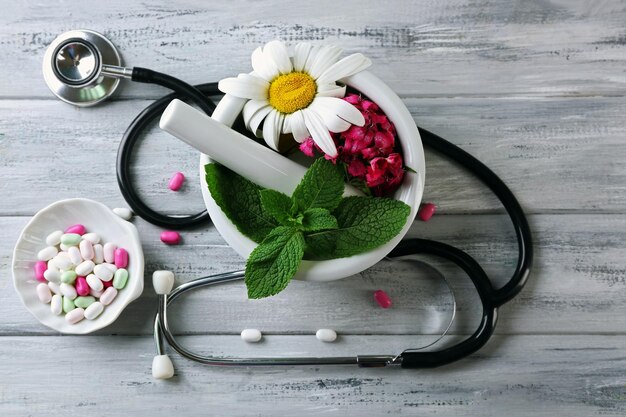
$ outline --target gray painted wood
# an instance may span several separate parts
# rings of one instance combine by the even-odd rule
[[[375,2],[351,1],[285,2],[204,2],[196,0],[145,3],[115,0],[104,2],[47,3],[5,2],[0,20],[0,54],[8,58],[0,68],[0,228],[0,409],[0,415],[163,415],[180,414],[259,415],[500,415],[577,416],[626,414],[624,367],[626,210],[625,123],[626,4],[622,1],[520,1],[476,2],[464,0]],[[210,226],[184,232],[184,245],[168,248],[158,241],[159,229],[135,218],[146,254],[146,291],[112,326],[91,337],[61,337],[36,322],[19,303],[10,281],[11,251],[21,229],[37,210],[57,199],[79,196],[94,198],[112,207],[124,205],[115,181],[114,158],[122,132],[133,117],[163,90],[126,83],[114,100],[93,109],[77,109],[55,101],[42,80],[40,67],[44,49],[57,34],[79,26],[105,32],[120,49],[127,64],[153,67],[195,83],[213,81],[249,69],[249,54],[257,45],[274,38],[338,43],[349,52],[365,52],[374,62],[372,70],[399,92],[418,123],[470,151],[504,177],[529,213],[535,241],[536,265],[527,287],[516,299],[502,308],[495,338],[476,355],[446,368],[416,371],[323,367],[231,369],[201,367],[173,355],[178,375],[170,382],[153,381],[149,371],[154,349],[149,334],[155,303],[148,274],[155,269],[174,269],[179,283],[201,275],[241,268],[244,263]],[[363,274],[330,284],[294,282],[283,295],[261,302],[248,302],[240,285],[192,294],[175,311],[174,325],[186,344],[206,353],[241,355],[391,353],[432,341],[438,329],[430,305],[446,305],[432,286],[441,271],[450,278],[457,296],[459,317],[446,344],[472,331],[479,312],[468,279],[450,266],[430,259],[434,268],[422,266],[416,275],[407,275],[407,264],[383,262]],[[428,152],[425,200],[437,203],[439,214],[429,223],[415,222],[408,236],[434,238],[462,248],[478,259],[498,287],[511,274],[515,249],[511,227],[494,198],[460,169]],[[201,210],[196,152],[155,130],[138,148],[134,172],[140,193],[153,205],[171,214]],[[258,327],[268,335],[260,345],[246,346],[237,335],[243,327]],[[385,287],[396,301],[393,309],[384,312],[372,303],[371,291]],[[183,170],[190,179],[180,193],[169,193],[164,184],[174,170]],[[319,344],[311,334],[319,327],[337,328],[341,336],[336,344]],[[60,394],[60,380],[71,379],[76,386]]]

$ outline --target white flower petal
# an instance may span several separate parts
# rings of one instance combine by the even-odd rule
[[[258,137],[262,137],[262,133],[258,131],[260,125],[269,113],[276,110],[272,106],[268,105],[269,106],[263,107],[253,114],[250,119],[247,123],[247,128]]]
[[[318,106],[322,106],[325,108],[330,110],[339,117],[352,124],[359,126],[363,126],[365,122],[364,116],[362,114],[356,107],[342,99],[331,97],[316,97],[314,103]]]
[[[287,134],[291,134],[292,132],[291,128],[290,119],[291,118],[287,117],[289,115],[285,115],[282,128],[282,133]]]
[[[292,134],[297,142],[301,143],[309,137],[311,136],[306,126],[302,110],[299,110],[286,116],[285,122],[289,124]]]
[[[297,43],[294,49],[293,64],[294,70],[300,72],[304,70],[309,55],[313,48],[312,44],[306,43]]]
[[[346,86],[340,86],[336,84],[332,83],[333,84],[318,84],[318,88],[317,92],[316,97],[336,97],[341,98],[345,97],[346,90]]]
[[[371,61],[363,55],[359,53],[355,53],[338,61],[324,71],[317,79],[318,83],[330,83],[335,82],[343,78],[357,73],[365,69],[371,65]]]
[[[337,150],[334,142],[320,115],[307,109],[303,113],[305,124],[310,133],[313,140],[321,149],[326,154],[332,157],[337,156]]]
[[[261,110],[266,107],[270,107],[269,103],[266,98],[263,100],[250,100],[244,105],[243,112],[243,117],[245,124],[246,128],[250,130],[250,122],[254,115]]]
[[[261,47],[257,47],[252,54],[251,59],[251,63],[255,73],[256,73],[262,78],[269,82],[275,78],[279,73],[278,67],[276,65],[273,61],[266,58]]]
[[[284,119],[284,115],[273,109],[264,120],[263,129],[263,137],[266,143],[274,150],[278,151],[278,148],[282,126]]]
[[[293,69],[286,46],[283,42],[276,40],[267,43],[263,49],[263,53],[266,59],[270,59],[275,64],[281,74],[291,73]]]
[[[320,103],[320,102],[317,98],[309,107],[310,110],[319,114],[322,118],[324,123],[329,131],[336,133],[343,132],[349,129],[352,124],[339,117],[334,110],[334,108],[326,106]]]
[[[248,74],[239,74],[238,78],[227,78],[219,81],[218,85],[218,89],[226,94],[229,94],[236,97],[250,99],[267,99],[267,91],[269,87],[269,83],[266,81],[256,76]]]
[[[306,71],[316,80],[319,76],[336,62],[341,54],[342,50],[341,48],[334,46],[327,45],[322,47],[317,50],[313,59],[309,66],[308,61]]]

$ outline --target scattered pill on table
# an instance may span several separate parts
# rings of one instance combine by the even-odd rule
[[[130,209],[126,208],[114,208],[112,211],[118,216],[123,219],[128,221],[132,218],[133,214],[133,213]]]
[[[374,292],[374,298],[381,308],[386,309],[391,307],[392,306],[392,302],[390,298],[386,292],[382,290],[378,290]]]
[[[418,215],[422,221],[428,221],[434,215],[436,208],[435,204],[431,203],[427,203],[422,205],[418,212]]]
[[[326,342],[334,342],[337,338],[337,334],[334,330],[330,329],[319,329],[316,333],[316,338],[321,341]]]
[[[160,238],[162,242],[167,244],[170,245],[177,245],[181,242],[181,237],[179,233],[175,231],[164,231],[160,233]]]
[[[255,343],[260,341],[262,337],[262,333],[259,330],[255,329],[244,329],[241,333],[241,339],[249,343]]]
[[[171,178],[168,184],[169,189],[173,191],[179,191],[182,186],[184,182],[185,178],[184,174],[181,172],[176,172]]]

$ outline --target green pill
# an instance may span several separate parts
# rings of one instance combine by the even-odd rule
[[[120,268],[115,272],[113,280],[113,287],[117,289],[123,289],[127,283],[129,275],[127,270],[123,268]]]
[[[74,301],[75,306],[78,307],[82,308],[86,308],[94,302],[95,302],[95,298],[92,296],[78,296]]]
[[[81,240],[81,235],[74,233],[66,233],[61,236],[61,243],[68,246],[75,246],[79,244]]]
[[[68,313],[76,308],[76,307],[73,301],[67,297],[65,296],[63,296],[62,304],[62,308],[64,313]]]
[[[60,278],[63,283],[69,284],[73,284],[77,277],[77,275],[75,271],[66,271],[61,274],[61,278]]]

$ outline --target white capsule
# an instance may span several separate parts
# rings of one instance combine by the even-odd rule
[[[56,255],[54,258],[50,259],[47,263],[47,270],[53,270],[60,271],[60,269],[55,260],[56,259]]]
[[[46,244],[49,246],[56,246],[60,244],[60,240],[61,236],[65,233],[61,230],[57,230],[49,234],[46,238]]]
[[[153,286],[157,294],[169,294],[171,291],[174,284],[174,274],[172,271],[162,270],[160,271],[154,271],[152,279],[153,279]]]
[[[116,288],[111,286],[106,289],[102,294],[99,299],[99,300],[102,304],[106,306],[110,304],[115,298],[118,293],[118,292]]]
[[[104,286],[101,280],[98,278],[93,274],[89,274],[86,278],[87,283],[92,290],[98,291],[102,291]]]
[[[39,251],[37,256],[38,260],[47,261],[51,259],[57,255],[58,251],[58,249],[54,246],[49,246]]]
[[[114,263],[115,259],[114,253],[118,246],[113,243],[109,242],[110,243],[106,243],[103,247],[103,253],[105,262],[110,263]]]
[[[47,284],[43,283],[41,283],[37,285],[36,289],[37,295],[39,299],[42,303],[47,303],[51,302],[52,296],[50,289]]]
[[[96,301],[91,304],[85,309],[84,313],[84,317],[88,320],[92,320],[99,316],[103,311],[104,309],[104,305],[100,302]]]
[[[52,296],[51,301],[51,312],[55,315],[60,315],[62,312],[62,296],[58,294],[56,294]]]
[[[89,295],[93,296],[94,297],[99,299],[102,295],[104,291],[98,291],[91,289],[90,290]]]
[[[130,209],[126,208],[114,208],[113,211],[114,213],[123,219],[129,221],[132,217],[133,213]]]
[[[53,269],[47,269],[44,273],[44,277],[48,282],[59,284],[61,281],[61,275],[60,271]]]
[[[94,251],[93,245],[90,241],[86,240],[82,240],[79,245],[80,251],[80,253],[83,259],[87,260],[91,260],[93,259],[95,254]]]
[[[319,329],[316,333],[316,338],[321,341],[326,342],[333,342],[337,339],[337,334],[334,330],[330,329]]]
[[[66,321],[70,323],[71,324],[75,324],[79,322],[84,319],[84,315],[85,311],[83,308],[75,308],[66,314],[65,317]]]
[[[82,234],[82,239],[88,241],[94,245],[99,243],[100,241],[100,237],[97,233],[91,232],[83,235]]]
[[[55,294],[61,294],[60,287],[59,283],[53,282],[48,282],[48,285],[51,291]]]
[[[95,264],[99,264],[104,262],[104,257],[103,246],[100,244],[94,244],[93,246],[94,252],[94,256],[92,260],[93,260]]]
[[[77,297],[77,293],[75,287],[72,285],[64,283],[60,283],[60,290],[61,294],[71,300],[73,300]]]
[[[76,266],[82,263],[83,261],[79,248],[75,246],[73,246],[68,249],[67,253],[71,262],[74,266]]]
[[[93,261],[89,260],[85,260],[77,266],[76,265],[75,271],[78,276],[86,276],[91,273],[94,269],[95,265]]]
[[[262,333],[259,330],[255,329],[244,329],[241,333],[241,338],[245,341],[251,343],[255,343],[260,341],[262,337]]]
[[[99,264],[99,265],[94,266],[93,271],[96,276],[97,277],[103,281],[110,281],[113,277],[114,272],[108,267],[107,268],[107,264]]]
[[[53,258],[48,262],[52,261],[54,266],[61,271],[65,271],[71,269],[75,264],[73,263],[72,256],[67,252],[60,252]],[[80,257],[80,254],[77,255]]]
[[[68,245],[61,243],[59,246],[62,251],[67,251],[73,246],[69,245]]]
[[[107,268],[114,274],[118,269],[116,265],[112,263],[106,263],[106,262],[102,264],[102,265]]]

